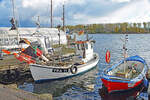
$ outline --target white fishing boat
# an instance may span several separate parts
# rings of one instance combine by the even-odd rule
[[[49,80],[54,80],[67,78],[81,74],[88,71],[89,70],[93,68],[98,64],[99,58],[98,54],[93,52],[93,41],[87,40],[89,41],[76,41],[75,44],[75,54],[74,54],[67,56],[60,56],[62,57],[57,60],[59,61],[53,61],[56,58],[50,57],[53,60],[51,61],[49,61],[48,64],[42,64],[36,63],[37,64],[32,64],[28,65],[30,66],[31,73],[35,81],[37,82]]]

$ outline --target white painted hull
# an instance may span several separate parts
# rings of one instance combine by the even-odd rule
[[[34,64],[30,64],[30,69],[33,77],[35,81],[38,81],[51,80],[61,79],[71,77],[85,72],[93,68],[98,64],[99,58],[98,54],[94,54],[96,55],[95,59],[92,60],[86,63],[81,65],[77,65],[76,68],[77,66],[77,72],[75,74],[71,73],[71,71],[69,67],[68,69],[66,68],[67,69],[63,68],[50,66],[46,66]]]

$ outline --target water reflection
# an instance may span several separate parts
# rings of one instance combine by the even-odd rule
[[[70,89],[75,90],[75,89],[79,90],[79,88],[82,90],[86,90],[86,86],[88,85],[95,84],[95,78],[97,77],[96,74],[98,70],[98,67],[95,68],[88,72],[78,76],[62,80],[51,81],[47,82],[41,83],[38,84],[33,82],[34,83],[26,83],[25,81],[25,83],[21,85],[20,83],[19,88],[24,90],[27,91],[39,94],[48,93],[54,94],[52,95],[55,97],[61,96],[64,93],[68,91]]]
[[[108,93],[104,90],[106,89],[104,88],[99,89],[99,93],[102,99],[105,100],[148,100],[148,97],[147,88],[143,86],[145,85],[142,84],[141,85],[133,89],[126,91],[116,92],[112,93]]]

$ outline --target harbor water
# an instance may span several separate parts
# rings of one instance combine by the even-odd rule
[[[100,60],[98,64],[94,69],[90,70],[90,71],[78,76],[62,80],[52,81],[40,83],[28,82],[24,82],[18,85],[18,88],[23,89],[23,90],[39,94],[43,94],[51,93],[53,96],[55,100],[102,100],[100,99],[109,100],[135,100],[133,99],[142,100],[148,100],[148,94],[147,90],[143,91],[143,87],[142,89],[134,90],[129,92],[119,93],[108,95],[109,94],[105,95],[100,90],[102,86],[102,83],[100,79],[101,71],[102,73],[103,69],[116,63],[123,59],[123,52],[122,47],[123,43],[121,39],[122,38],[124,38],[124,34],[92,34],[88,36],[93,38],[96,42],[95,44],[94,51],[98,53],[100,57]],[[128,56],[131,56],[138,55],[144,58],[149,66],[150,66],[150,34],[129,34],[128,37],[127,47],[128,49]],[[105,61],[105,55],[107,50],[109,50],[111,54],[111,61],[109,65]]]

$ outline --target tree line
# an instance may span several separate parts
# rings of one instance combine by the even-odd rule
[[[71,31],[76,31],[76,32],[81,30],[85,30],[87,32],[92,34],[97,33],[150,33],[150,22],[145,22],[141,23],[116,23],[100,24],[95,24],[79,25],[74,25],[76,26],[69,25],[65,27],[67,28]]]

